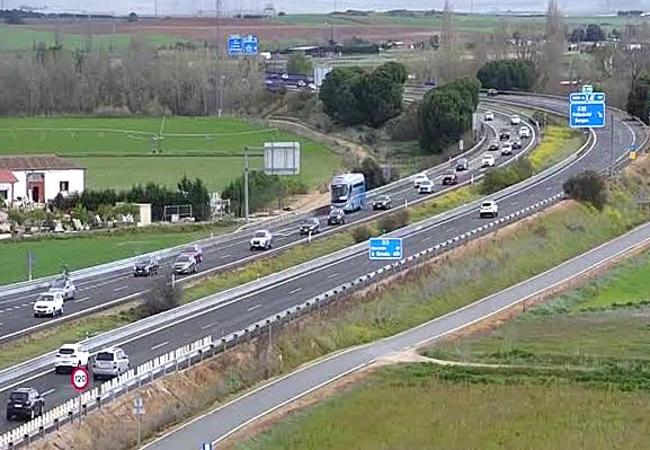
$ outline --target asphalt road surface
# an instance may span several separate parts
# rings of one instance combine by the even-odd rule
[[[300,304],[308,299],[383,266],[381,262],[370,262],[364,252],[312,272],[301,275],[281,284],[269,286],[252,295],[247,295],[236,301],[211,307],[146,334],[130,338],[121,344],[131,358],[132,367],[210,334],[218,338],[236,331],[285,309]],[[499,200],[500,215],[505,215],[522,209],[561,191],[563,182],[571,175],[587,169],[603,169],[607,166],[609,151],[609,132],[607,127],[597,132],[599,139],[592,151],[561,171],[537,184],[519,191]],[[410,255],[459,235],[485,222],[478,218],[477,210],[422,228],[404,239],[405,255]],[[0,386],[0,402],[6,401],[6,396],[13,387],[30,385],[45,393],[46,407],[64,402],[74,395],[67,376],[56,376],[51,369],[43,372],[25,374]],[[615,153],[622,156],[632,143],[643,139],[641,127],[619,123],[615,127]],[[567,109],[566,103],[560,101],[544,100],[545,106],[563,112]],[[538,98],[513,97],[513,100],[528,102],[532,105],[538,105],[542,101]],[[2,432],[16,425],[2,421],[0,426]]]
[[[143,449],[154,450],[199,449],[204,442],[218,443],[246,425],[282,406],[381,358],[408,348],[417,347],[456,331],[519,303],[552,286],[560,284],[650,239],[650,223],[623,236],[527,281],[485,298],[469,306],[392,337],[346,351],[306,367],[261,387],[188,423],[147,445]]]

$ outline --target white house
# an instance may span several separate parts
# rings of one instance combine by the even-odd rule
[[[53,199],[60,193],[64,195],[83,192],[85,185],[85,173],[86,169],[71,161],[54,155],[27,155],[23,156],[0,156],[0,198],[10,203],[16,202],[31,203],[45,203]]]

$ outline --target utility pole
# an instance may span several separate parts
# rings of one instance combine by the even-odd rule
[[[249,169],[248,147],[245,147],[244,152],[244,213],[246,224],[249,220],[249,179],[248,181]]]
[[[615,123],[614,119],[613,112],[610,112],[610,124],[611,128],[610,141],[610,166],[611,176],[615,175],[614,174],[615,158],[614,144],[615,146]]]
[[[223,77],[224,79],[221,56],[221,40],[222,42],[221,33],[222,7],[222,0],[215,0],[215,14],[216,18],[215,39],[216,62],[217,68],[218,84],[219,86],[218,91],[219,101],[218,105],[217,116],[221,117],[223,110]]]

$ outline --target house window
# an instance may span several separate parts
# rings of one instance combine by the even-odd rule
[[[8,198],[8,190],[4,189],[6,190],[0,190],[0,199],[5,200],[9,199]]]
[[[69,182],[67,181],[61,181],[59,184],[59,191],[62,192],[68,192],[69,190]]]

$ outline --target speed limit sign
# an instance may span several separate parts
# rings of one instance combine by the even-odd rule
[[[78,367],[73,370],[71,376],[71,383],[74,389],[80,392],[84,391],[88,386],[90,382],[90,377],[88,371],[84,368]]]

